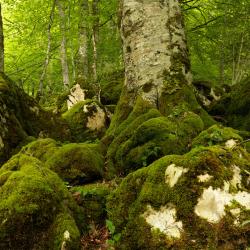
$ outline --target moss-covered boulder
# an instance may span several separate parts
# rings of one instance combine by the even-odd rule
[[[54,138],[63,140],[69,138],[69,132],[67,124],[60,118],[49,112],[43,110],[34,99],[27,95],[23,90],[18,87],[8,78],[3,73],[0,76],[0,164],[7,159],[11,155],[11,151],[28,136],[34,136],[36,137],[44,135]]]
[[[214,125],[212,126],[206,130],[202,131],[197,137],[193,139],[192,144],[193,147],[200,146],[210,146],[218,144],[225,144],[225,142],[228,147],[232,146],[236,146],[237,141],[239,143],[243,141],[243,138],[239,135],[239,131],[236,130],[229,127],[224,127],[220,125]]]
[[[101,102],[105,105],[112,105],[110,104],[116,105],[120,97],[121,91],[122,91],[122,87],[124,80],[124,70],[119,70],[102,76],[102,77],[100,80],[100,84],[102,89],[101,96]]]
[[[94,140],[102,137],[103,136],[108,124],[108,117],[105,108],[101,105],[95,101],[90,100],[86,100],[76,104],[70,109],[61,116],[68,122],[68,123],[71,130],[74,141],[81,142],[89,140]]]
[[[40,161],[33,157],[22,154],[18,154],[10,159],[0,170],[0,249],[21,249],[25,250],[32,249],[79,249],[79,242],[80,232],[77,225],[81,224],[84,222],[79,209],[66,187],[59,177],[52,171],[44,167]]]
[[[102,155],[98,151],[96,145],[92,144],[67,144],[57,149],[58,150],[45,162],[45,166],[57,173],[64,180],[68,182],[73,185],[82,184],[97,180],[102,178],[103,174],[103,164],[104,164]]]
[[[46,139],[39,139],[34,141],[22,148],[21,153],[31,156],[35,157],[44,163],[44,166],[52,170],[58,174],[62,179],[72,185],[77,185],[97,180],[102,178],[103,174],[103,170],[104,160],[99,147],[97,144],[78,143],[63,144],[47,137]]]
[[[250,185],[249,181],[250,175],[250,155],[243,149],[237,146],[232,149],[225,146],[216,145],[208,147],[197,147],[185,155],[170,155],[157,160],[151,165],[129,174],[109,197],[107,205],[109,219],[114,223],[117,233],[121,233],[121,238],[117,245],[117,249],[179,249],[247,249],[250,245],[250,226],[249,222],[250,212]]]
[[[225,94],[221,100],[218,103],[211,107],[210,113],[216,117],[221,117],[223,122],[228,126],[233,127],[237,129],[250,131],[250,113],[249,109],[250,105],[250,91],[249,87],[250,81],[250,77],[248,77],[232,87],[230,92]]]
[[[74,187],[70,189],[70,191],[75,199],[78,205],[82,208],[83,208],[83,212],[86,218],[87,224],[91,224],[94,223],[97,225],[101,225],[105,223],[105,219],[107,215],[106,207],[106,203],[107,197],[110,193],[112,189],[112,187],[107,183],[95,183],[93,184],[89,184],[87,185]]]
[[[184,110],[179,110],[179,112],[168,116],[162,116],[158,110],[150,107],[151,106],[143,106],[142,99],[140,103],[139,101],[129,116],[116,130],[115,138],[114,138],[107,151],[107,161],[108,175],[112,175],[112,173],[121,174],[126,174],[151,163],[155,160],[165,155],[172,154],[181,154],[187,152],[190,148],[192,139],[200,133],[204,129],[204,124],[201,118],[196,114],[192,112]]]

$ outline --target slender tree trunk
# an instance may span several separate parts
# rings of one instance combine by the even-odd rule
[[[52,6],[50,14],[48,26],[47,31],[48,40],[47,47],[47,49],[44,64],[42,73],[40,78],[38,91],[37,92],[37,96],[36,96],[38,100],[40,99],[43,94],[44,81],[47,71],[48,65],[49,65],[51,50],[51,29],[53,24],[55,11],[55,7],[57,2],[57,0],[54,0],[52,4]]]
[[[69,39],[70,55],[72,71],[72,81],[74,84],[76,77],[76,71],[74,55],[74,47],[72,43],[72,39]],[[72,8],[71,10],[72,3],[71,5],[71,0],[69,0],[68,3],[69,8],[68,17],[68,26],[71,33],[71,16]],[[74,9],[73,10],[74,12]]]
[[[3,72],[4,72],[4,38],[3,27],[2,12],[2,7],[0,2],[0,71]]]
[[[76,62],[77,74],[77,81],[80,82],[86,83],[87,81],[89,72],[88,71],[89,64],[88,59],[88,20],[87,20],[89,15],[88,0],[79,0],[81,1],[80,12],[80,16],[81,16],[79,24],[79,45],[78,54]]]
[[[67,53],[67,49],[66,30],[66,21],[64,8],[61,3],[60,0],[57,1],[57,6],[59,11],[60,19],[60,28],[62,36],[61,46],[60,51],[61,57],[60,55],[62,68],[63,84],[66,89],[68,89],[70,85],[69,73],[68,62]]]
[[[93,61],[92,66],[93,78],[96,89],[96,96],[99,101],[100,101],[100,97],[101,89],[100,84],[98,84],[97,79],[97,62],[98,58],[97,51],[97,47],[99,31],[99,11],[98,6],[99,0],[94,0],[92,1],[91,12],[93,20],[92,27],[92,37],[93,55]]]

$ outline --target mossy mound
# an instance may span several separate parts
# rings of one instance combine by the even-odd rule
[[[197,137],[193,139],[192,144],[193,147],[200,146],[210,146],[218,144],[224,144],[228,141],[229,144],[231,139],[235,141],[234,143],[238,142],[242,142],[242,138],[238,133],[240,132],[236,130],[228,127],[224,127],[220,125],[214,125],[212,126],[206,130],[202,131]]]
[[[50,170],[43,167],[43,164],[35,158],[22,154],[18,154],[10,159],[0,170],[0,220],[1,224],[0,231],[0,249],[26,249],[61,249],[62,245],[67,246],[67,249],[79,249],[79,241],[80,233],[76,223],[82,224],[84,219],[80,217],[80,210],[72,198],[66,187],[58,176]]]
[[[103,170],[104,160],[99,148],[98,144],[74,143],[66,144],[64,145],[61,143],[49,138],[44,139],[39,139],[29,144],[22,148],[21,153],[31,156],[35,157],[44,163],[44,166],[52,170],[60,176],[64,181],[68,182],[72,185],[77,185],[81,184],[86,183],[100,179],[103,175]]]
[[[54,138],[63,140],[70,138],[69,130],[67,124],[63,120],[49,112],[44,111],[33,98],[24,93],[24,91],[16,86],[12,81],[3,74],[1,74],[0,77],[0,164],[2,163],[10,157],[12,149],[16,148],[27,136],[34,136],[36,137],[44,135]]]
[[[68,122],[68,123],[71,130],[73,139],[77,142],[81,142],[89,140],[94,140],[102,137],[106,130],[108,123],[108,117],[104,107],[95,101],[90,100],[86,100],[76,104],[70,109],[61,116]]]
[[[249,109],[250,105],[250,91],[249,87],[250,81],[250,77],[248,77],[232,87],[230,92],[224,95],[222,99],[216,104],[211,108],[210,113],[215,116],[224,118],[222,120],[226,125],[237,129],[250,131],[250,113]]]
[[[36,158],[43,162],[46,162],[49,158],[53,157],[53,156],[60,146],[62,146],[62,144],[61,143],[54,140],[54,139],[49,138],[45,138],[43,139],[38,139],[30,143],[22,148],[20,152],[22,153]]]
[[[117,134],[113,141],[110,145],[107,152],[107,160],[108,174],[111,175],[115,172],[117,174],[125,174],[151,163],[155,160],[165,155],[172,154],[181,154],[187,152],[191,144],[193,138],[199,134],[203,130],[204,126],[203,122],[200,117],[192,112],[186,112],[178,113],[178,118],[172,116],[166,117],[161,115],[159,111],[149,106],[142,106],[137,103],[134,109],[129,116],[116,130]]]
[[[147,167],[129,174],[109,197],[107,204],[109,219],[114,223],[117,233],[121,233],[121,238],[117,245],[117,249],[184,249],[246,249],[250,244],[250,228],[249,224],[250,208],[249,178],[250,170],[250,156],[244,149],[237,147],[230,149],[223,146],[216,145],[208,147],[198,147],[184,155],[171,155],[163,157]]]
[[[102,89],[101,96],[101,102],[105,105],[110,105],[114,104],[116,105],[120,97],[121,92],[123,83],[124,81],[124,71],[116,71],[102,76],[100,83]]]
[[[63,180],[68,182],[72,185],[77,185],[86,183],[97,180],[102,178],[103,174],[103,158],[99,152],[96,149],[97,146],[93,144],[67,144],[57,149],[58,150],[45,162],[45,166],[57,173]]]
[[[97,183],[93,184],[89,184],[87,185],[74,187],[70,189],[71,192],[77,203],[82,209],[83,207],[83,212],[86,218],[87,224],[91,224],[94,223],[97,225],[103,224],[105,223],[105,219],[107,215],[106,208],[106,200],[112,189],[109,184],[101,183]]]

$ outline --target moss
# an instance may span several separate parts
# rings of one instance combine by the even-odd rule
[[[1,73],[0,78],[1,76],[0,102],[0,135],[4,145],[4,147],[0,149],[0,164],[8,159],[15,148],[27,138],[25,137],[32,136],[37,137],[42,134],[54,138],[59,138],[62,140],[69,139],[70,136],[67,124],[62,119],[55,115],[42,109],[36,101],[21,89],[5,75]]]
[[[118,101],[122,90],[122,86],[124,81],[124,71],[117,71],[104,75],[103,74],[101,81],[100,79],[101,90],[102,88],[101,98],[101,102],[105,105],[115,104],[116,105]]]
[[[217,125],[213,125],[213,126],[204,131],[203,131],[195,138],[194,139],[192,143],[193,147],[200,146],[209,146],[219,144],[223,145],[226,142],[231,139],[233,139],[239,142],[240,142],[243,140],[241,136],[238,133],[238,131],[231,128],[221,126]]]
[[[68,123],[71,130],[74,141],[79,142],[81,142],[89,140],[94,140],[103,136],[106,129],[107,123],[107,117],[105,109],[100,104],[95,101],[90,100],[86,100],[86,101],[79,102],[73,106],[73,107],[63,114],[62,115],[62,116]],[[97,118],[101,120],[100,121],[96,121],[96,123],[100,122],[100,125],[96,128],[92,128],[88,126],[89,119],[94,118],[94,117],[97,113],[101,114],[100,119],[99,117]]]
[[[9,160],[0,170],[0,176],[7,175],[6,179],[0,189],[0,220],[2,223],[0,229],[0,242],[1,249],[60,249],[58,238],[58,233],[54,234],[54,232],[62,232],[64,229],[63,225],[70,225],[66,227],[70,233],[75,245],[79,238],[79,232],[74,219],[71,215],[72,213],[80,222],[80,211],[67,190],[63,183],[57,175],[48,169],[43,167],[40,161],[35,158],[21,154],[18,154]],[[60,218],[60,223],[58,223],[58,216],[62,214],[66,215]],[[54,247],[54,242],[57,242],[57,248]]]
[[[87,185],[74,187],[70,190],[73,195],[75,198],[79,206],[83,207],[83,213],[85,214],[86,218],[88,224],[94,223],[98,225],[105,223],[105,219],[107,214],[106,211],[106,200],[111,191],[111,187],[107,184],[103,183],[97,183],[93,184],[89,184]]]
[[[57,150],[60,145],[61,147],[61,144],[50,138],[45,138],[47,139],[38,139],[30,143],[22,148],[21,153],[32,156],[44,162],[48,159],[53,156],[53,155]]]
[[[242,81],[232,87],[230,92],[225,94],[222,98],[218,103],[211,107],[210,113],[215,116],[223,118],[224,125],[232,127],[236,129],[250,131],[250,114],[249,109],[250,101],[250,96],[249,85],[250,77],[247,77]]]
[[[111,170],[115,168],[115,171],[120,174],[125,174],[141,167],[148,165],[157,159],[165,155],[172,154],[181,154],[187,152],[192,140],[204,127],[203,123],[199,116],[191,112],[185,112],[180,115],[178,113],[178,120],[160,116],[160,113],[156,109],[151,109],[145,114],[140,116],[133,122],[113,141],[108,150],[107,155],[108,162]]]
[[[236,227],[231,220],[229,214],[222,218],[219,224],[213,224],[198,216],[194,211],[199,199],[205,189],[210,186],[223,189],[225,181],[230,182],[233,177],[233,172],[230,167],[235,164],[241,169],[241,173],[250,168],[249,157],[243,149],[238,147],[232,151],[219,146],[213,146],[209,147],[198,147],[183,156],[179,155],[172,155],[166,156],[156,161],[148,167],[140,169],[128,175],[122,182],[117,189],[112,192],[108,199],[107,206],[109,218],[114,224],[118,233],[122,233],[121,240],[117,244],[117,249],[187,249],[187,245],[192,249],[220,249],[224,244],[232,242],[233,249],[239,249],[247,247],[249,228]],[[183,225],[180,239],[171,238],[164,232],[152,228],[146,221],[143,216],[147,208],[149,204],[155,211],[159,211],[164,207],[174,207],[176,210],[176,221],[181,221]],[[165,171],[172,164],[188,170],[180,176],[176,184],[172,187],[166,182]],[[200,183],[198,176],[208,174],[214,176],[206,182]],[[246,182],[242,181],[240,190],[249,190]],[[230,240],[239,236],[243,241],[232,241]],[[165,219],[161,217],[161,221]]]
[[[97,146],[93,144],[66,144],[56,150],[50,158],[45,162],[45,166],[49,168],[55,172],[64,180],[74,185],[78,184],[82,184],[88,182],[99,179],[103,176],[103,157],[96,149]]]

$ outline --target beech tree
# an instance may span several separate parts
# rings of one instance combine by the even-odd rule
[[[138,99],[141,97],[145,104],[156,108],[164,115],[168,115],[179,107],[185,105],[187,110],[195,110],[201,112],[195,100],[194,94],[192,92],[192,77],[184,26],[183,17],[180,6],[179,1],[175,0],[163,1],[158,0],[152,1],[145,1],[128,0],[126,1],[121,1],[121,34],[123,42],[123,49],[125,69],[125,79],[123,91],[110,127],[109,131],[112,135],[120,123],[125,120],[133,109]],[[190,102],[190,98],[195,101]]]

